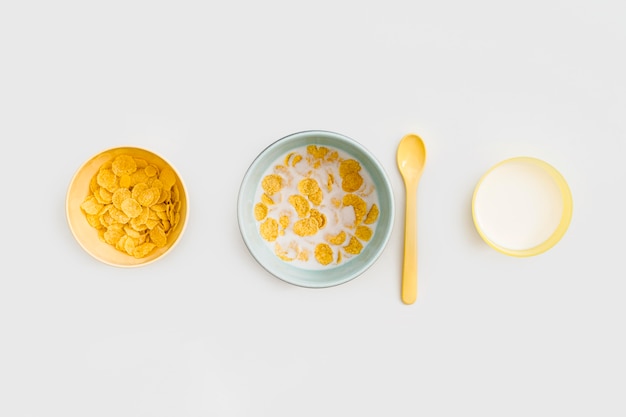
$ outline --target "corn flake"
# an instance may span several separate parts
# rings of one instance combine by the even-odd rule
[[[101,169],[97,175],[97,181],[98,185],[105,188],[111,192],[114,192],[118,187],[119,182],[119,178],[115,175],[111,169]]]
[[[311,145],[307,146],[307,152],[311,155],[316,158],[324,158],[324,156],[328,153],[329,149],[323,146],[319,147],[315,145]]]
[[[362,176],[357,172],[351,172],[343,176],[341,185],[343,190],[347,192],[354,192],[360,189],[363,184],[364,180]]]
[[[168,200],[173,200],[172,192],[171,191],[166,189],[162,189],[160,192],[160,195],[157,201],[157,204],[160,204],[165,202]]]
[[[123,229],[115,227],[110,227],[105,231],[104,236],[104,238],[106,242],[112,245],[118,244],[117,243],[122,236],[125,236]]]
[[[168,189],[172,187],[176,182],[176,175],[172,169],[167,167],[165,167],[161,172],[159,176],[159,180],[163,183],[163,187]]]
[[[98,215],[94,215],[86,214],[86,216],[87,220],[90,225],[91,226],[97,229],[104,227],[104,225],[100,222],[100,218],[102,218]]]
[[[150,207],[157,203],[159,199],[161,193],[159,189],[155,187],[151,187],[138,193],[137,194],[137,200],[143,207]]]
[[[135,239],[139,239],[142,237],[142,233],[132,228],[132,226],[125,225],[123,229],[128,236]]]
[[[318,189],[317,191],[309,195],[308,197],[311,202],[316,205],[320,205],[322,203],[323,199],[323,193],[321,189]]]
[[[150,187],[147,183],[143,182],[134,185],[131,192],[132,198],[136,199],[138,200],[140,195],[145,191],[149,189]]]
[[[319,229],[323,229],[327,222],[327,220],[326,215],[318,210],[314,208],[313,207],[310,211],[310,217],[314,218],[317,221]]]
[[[100,186],[98,183],[97,179],[97,175],[96,175],[92,177],[89,184],[89,189],[92,194],[96,194],[100,188]]]
[[[144,168],[144,173],[145,173],[147,177],[152,177],[156,176],[158,172],[157,168],[153,165],[149,165]]]
[[[94,193],[94,196],[96,196],[101,204],[110,204],[112,201],[112,193],[108,190],[104,188],[100,188],[97,193]]]
[[[298,154],[296,155],[295,155],[292,161],[292,166],[294,167],[303,159],[302,155]]]
[[[319,228],[318,221],[314,218],[309,217],[307,218],[301,219],[295,222],[293,228],[294,233],[300,236],[310,236],[314,235],[318,232]]]
[[[354,210],[355,216],[355,225],[360,224],[363,219],[366,215],[367,205],[365,201],[362,198],[355,194],[346,194],[343,198],[342,204],[345,206],[352,206]]]
[[[150,209],[156,212],[165,212],[169,206],[161,203],[159,204],[155,204],[150,206]]]
[[[145,173],[145,169],[135,171],[133,174],[130,175],[130,187],[132,187],[140,183],[146,183],[149,179],[148,175]]]
[[[81,205],[81,209],[87,214],[91,215],[95,215],[99,214],[104,207],[104,205],[99,203],[95,196],[91,195],[85,199]]]
[[[278,175],[274,174],[270,174],[265,177],[262,181],[262,186],[266,193],[270,196],[279,191],[282,187],[282,178]]]
[[[157,247],[163,247],[166,245],[167,241],[167,237],[164,230],[163,230],[162,226],[158,225],[151,229],[149,233],[150,239]]]
[[[275,241],[278,236],[278,223],[275,219],[271,218],[267,218],[260,226],[260,233],[263,238],[268,241]]]
[[[345,241],[347,237],[347,236],[346,232],[342,230],[342,231],[335,235],[328,235],[326,236],[326,240],[330,243],[334,245],[342,245]]]
[[[289,253],[288,249],[286,249],[282,248],[280,244],[277,241],[275,244],[275,254],[282,260],[288,262],[294,261],[294,257],[289,256]]]
[[[315,179],[309,178],[305,178],[300,181],[297,186],[298,190],[302,195],[307,196],[308,196],[316,192],[320,189],[319,185]]]
[[[117,223],[121,224],[125,224],[129,222],[131,218],[127,216],[123,211],[123,210],[113,207],[109,209],[109,213],[112,219]]]
[[[142,207],[140,203],[136,200],[132,198],[127,198],[129,199],[124,200],[121,205],[121,209],[124,213],[124,214],[130,218],[134,218],[140,215],[142,211]]]
[[[255,205],[254,212],[255,218],[258,222],[262,220],[266,217],[268,213],[268,209],[266,205],[260,202]]]
[[[112,162],[111,169],[114,174],[119,177],[126,175],[130,175],[137,170],[137,165],[135,160],[132,156],[123,154],[124,155],[117,155]]]
[[[138,170],[142,170],[146,168],[148,166],[148,162],[145,160],[141,158],[133,157],[134,159]]]
[[[359,162],[353,159],[346,159],[348,160],[341,161],[339,165],[339,174],[342,178],[346,176],[347,174],[357,172],[361,170],[361,167]]]
[[[135,247],[133,251],[133,256],[136,258],[142,258],[146,256],[156,248],[155,244],[151,242],[147,242]]]
[[[378,218],[379,214],[379,210],[376,204],[372,204],[372,205],[364,221],[365,224],[372,224],[376,222]]]
[[[326,265],[330,264],[333,260],[333,250],[329,245],[324,243],[319,243],[315,248],[314,252],[316,260],[322,265]]]
[[[132,197],[132,194],[130,190],[126,188],[118,188],[112,195],[112,203],[114,207],[121,210],[123,201],[124,201]]]
[[[265,193],[261,195],[261,202],[269,206],[275,204],[273,200],[270,196]]]
[[[362,225],[358,225],[355,231],[355,236],[362,241],[368,241],[372,238],[373,233],[372,229],[367,226]]]
[[[300,195],[292,195],[288,197],[288,202],[293,206],[296,211],[297,215],[302,218],[308,216],[310,211],[310,207],[308,202],[305,198]]]
[[[305,262],[309,260],[309,251],[305,249],[300,249],[297,254],[297,256],[296,258],[301,261]]]
[[[120,250],[125,251],[127,254],[132,255],[137,244],[136,240],[127,235],[124,235],[120,240],[116,246]]]
[[[355,255],[359,254],[363,248],[362,244],[356,237],[352,236],[347,246],[344,247],[345,252],[350,254]]]

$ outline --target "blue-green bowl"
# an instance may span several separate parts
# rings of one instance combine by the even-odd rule
[[[356,141],[343,135],[329,131],[314,130],[295,133],[278,140],[270,145],[258,155],[246,172],[241,184],[238,197],[238,222],[242,237],[250,253],[263,268],[276,277],[284,281],[298,286],[310,288],[322,288],[334,286],[350,281],[364,272],[379,258],[387,244],[392,231],[394,219],[394,200],[391,185],[384,168],[371,153]],[[361,253],[346,260],[338,265],[317,269],[304,268],[282,260],[276,256],[259,233],[259,225],[254,215],[255,197],[265,173],[280,157],[293,150],[309,145],[325,146],[345,152],[358,161],[371,177],[376,188],[380,213],[373,236],[364,247]]]

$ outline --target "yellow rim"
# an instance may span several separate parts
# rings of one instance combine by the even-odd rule
[[[480,179],[474,191],[472,201],[472,215],[474,224],[479,234],[488,245],[498,251],[504,254],[517,257],[527,257],[540,254],[552,248],[565,234],[570,224],[573,212],[573,201],[570,189],[565,179],[554,167],[542,160],[531,157],[515,157],[501,161],[489,169]],[[521,250],[515,250],[504,247],[493,242],[482,230],[477,219],[475,205],[477,194],[484,180],[489,174],[502,165],[520,161],[534,164],[540,167],[551,176],[559,188],[563,204],[563,209],[560,222],[550,237],[540,244],[530,248]]]

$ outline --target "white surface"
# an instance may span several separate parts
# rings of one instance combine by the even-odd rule
[[[625,6],[622,1],[492,1],[280,2],[59,2],[3,2],[0,8],[0,136],[2,140],[2,276],[0,283],[0,416],[335,416],[582,415],[623,416],[626,369],[624,239],[626,44]],[[334,289],[314,290],[293,287],[265,273],[246,251],[236,225],[236,194],[245,169],[265,146],[284,135],[306,129],[328,129],[351,136],[377,155],[393,179],[399,219],[403,217],[403,187],[394,162],[397,143],[404,134],[414,131],[425,139],[429,156],[419,189],[419,296],[414,306],[399,301],[402,225],[399,220],[383,257],[361,277]],[[127,270],[105,266],[87,255],[73,239],[64,219],[65,190],[76,169],[94,153],[119,144],[148,147],[175,163],[190,190],[191,212],[184,239],[168,257],[144,268]],[[486,246],[473,228],[470,205],[473,187],[492,164],[516,155],[538,156],[556,167],[568,181],[574,197],[574,217],[566,236],[552,250],[527,260],[507,257]]]
[[[474,200],[474,211],[478,226],[489,240],[498,246],[513,250],[528,250],[545,242],[554,232],[559,225],[563,216],[563,198],[559,186],[547,169],[528,160],[509,160],[489,171],[479,183]]]

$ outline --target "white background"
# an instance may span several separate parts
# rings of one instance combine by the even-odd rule
[[[0,5],[0,128],[1,148],[0,411],[1,416],[479,416],[626,416],[625,272],[624,261],[626,153],[626,9],[622,1],[331,1],[268,1],[163,2],[8,1]],[[285,135],[307,129],[333,130],[354,138],[375,154],[390,175],[397,204],[395,228],[385,252],[374,266],[351,282],[331,289],[313,290],[291,286],[267,274],[250,256],[240,237],[236,219],[236,195],[246,168],[266,146]],[[90,257],[73,238],[65,220],[65,194],[74,172],[94,154],[119,144],[146,147],[166,157],[179,171],[189,190],[190,218],[182,241],[168,256],[144,268],[113,268]],[[480,175],[499,160],[518,155],[538,156],[556,167],[568,181],[574,197],[574,217],[566,236],[550,252],[522,260],[497,253],[480,239],[473,226],[469,201]],[[405,306],[399,299],[404,189],[394,161],[398,140],[409,131],[421,135],[429,156],[419,190],[419,297],[415,305]]]

